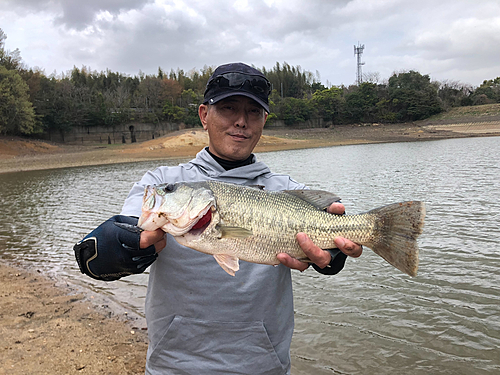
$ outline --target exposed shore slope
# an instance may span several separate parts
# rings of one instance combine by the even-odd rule
[[[149,160],[161,160],[174,158],[191,157],[208,144],[208,135],[201,129],[189,129],[176,132],[160,138],[140,143],[112,145],[74,146],[50,143],[44,141],[10,137],[0,137],[0,173],[81,166],[119,163]],[[500,135],[500,119],[496,117],[468,122],[417,124],[395,124],[345,125],[328,128],[298,129],[287,128],[283,129],[264,129],[264,134],[255,151],[259,152],[353,144],[415,141],[439,139]]]

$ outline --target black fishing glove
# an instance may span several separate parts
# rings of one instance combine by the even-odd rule
[[[325,249],[330,253],[331,257],[331,261],[326,267],[322,268],[313,263],[312,264],[313,268],[318,272],[322,274],[329,275],[334,275],[341,271],[345,264],[346,258],[347,260],[347,255],[343,253],[337,248],[331,249]]]
[[[94,230],[74,246],[75,256],[81,272],[97,280],[112,281],[128,275],[141,273],[156,260],[157,256],[154,245],[152,245],[145,249],[140,249],[140,234],[143,230],[137,226],[138,219],[132,217],[121,215],[116,215],[109,219]]]

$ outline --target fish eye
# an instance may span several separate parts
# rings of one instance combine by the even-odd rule
[[[166,192],[173,192],[175,189],[175,184],[169,184],[171,183],[167,184],[164,188]]]

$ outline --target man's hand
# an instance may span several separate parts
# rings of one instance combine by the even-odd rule
[[[145,231],[141,232],[140,239],[140,248],[143,249],[148,247],[154,245],[156,253],[159,253],[166,245],[165,232],[158,228],[154,231]]]
[[[331,259],[330,253],[316,246],[308,236],[304,233],[297,233],[297,240],[305,254],[310,260],[321,268],[325,267],[330,263]],[[345,254],[352,257],[359,257],[362,253],[362,246],[342,237],[336,237],[334,241],[339,250],[340,250]],[[293,269],[297,269],[302,272],[309,267],[309,263],[302,262],[284,253],[281,253],[277,255],[278,260],[284,265]],[[327,208],[328,213],[341,215],[345,212],[345,208],[343,204],[339,203],[334,203]]]

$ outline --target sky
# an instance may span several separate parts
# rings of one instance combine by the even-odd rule
[[[66,73],[74,67],[86,67],[94,71],[108,70],[132,76],[140,73],[157,74],[159,66],[165,71],[181,69],[187,72],[221,64],[240,61],[261,68],[272,69],[276,64],[284,62],[318,76],[326,87],[355,84],[357,65],[353,45],[364,45],[362,72],[382,83],[395,73],[412,70],[429,75],[433,81],[452,82],[478,86],[484,81],[500,76],[500,0],[222,0],[218,1],[156,0],[0,0],[0,27],[7,36],[5,49],[12,51],[18,48],[26,67],[42,69],[46,75]]]

